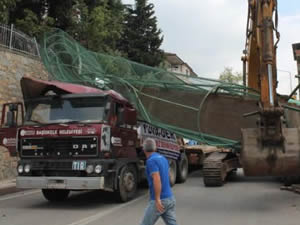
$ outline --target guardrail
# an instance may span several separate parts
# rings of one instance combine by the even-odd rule
[[[36,57],[40,58],[40,56],[38,44],[35,38],[30,37],[24,33],[15,29],[13,24],[9,26],[9,25],[0,24],[0,46],[3,47],[7,48],[14,51],[19,52]]]

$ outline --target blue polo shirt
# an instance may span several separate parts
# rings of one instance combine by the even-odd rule
[[[173,196],[170,184],[169,177],[169,164],[167,159],[163,156],[155,152],[155,153],[150,154],[152,155],[147,159],[146,164],[146,168],[147,178],[149,186],[150,192],[150,196],[151,200],[155,200],[155,195],[153,183],[152,173],[159,172],[162,186],[161,194],[160,198],[163,199],[169,198]]]

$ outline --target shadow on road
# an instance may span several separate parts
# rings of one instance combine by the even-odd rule
[[[28,206],[28,208],[35,209],[54,209],[52,210],[62,209],[66,210],[67,209],[74,210],[78,209],[79,210],[87,210],[93,208],[112,206],[121,204],[122,203],[118,202],[115,194],[110,192],[98,191],[92,191],[88,192],[71,192],[70,196],[66,201],[62,202],[49,202],[45,199],[43,197],[41,193],[40,198],[43,200],[45,200],[30,206]],[[146,193],[147,188],[141,188],[138,192],[137,197],[138,197]]]

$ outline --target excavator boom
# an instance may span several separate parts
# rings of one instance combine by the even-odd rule
[[[278,16],[277,9],[278,5],[277,0],[249,0],[249,8],[247,28],[247,37],[245,55],[242,59],[246,65],[248,70],[248,86],[260,93],[259,111],[253,114],[258,114],[257,128],[252,128],[242,129],[242,150],[241,159],[245,174],[253,176],[272,175],[281,175],[285,176],[299,174],[299,160],[300,152],[299,131],[297,127],[293,128],[286,125],[286,115],[282,105],[287,99],[279,99],[276,91],[278,82],[277,79],[276,54],[277,47],[280,37],[278,30],[277,32]]]
[[[263,108],[275,107],[277,99],[276,94],[277,83],[276,54],[277,44],[279,40],[279,33],[277,30],[278,19],[277,8],[277,0],[249,0],[249,12],[248,17],[246,51],[245,49],[246,58],[248,62],[248,86],[260,92],[261,94],[261,101]],[[274,37],[274,33],[276,33],[277,40],[275,45]],[[274,17],[276,21],[272,21]]]

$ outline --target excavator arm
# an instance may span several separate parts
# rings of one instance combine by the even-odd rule
[[[260,93],[259,112],[250,113],[249,115],[259,115],[257,123],[257,128],[252,128],[242,129],[242,148],[241,161],[246,175],[254,176],[271,175],[281,175],[285,176],[299,174],[300,170],[299,165],[300,145],[298,128],[288,128],[284,122],[286,120],[282,104],[285,100],[279,99],[276,91],[277,87],[277,78],[276,55],[277,45],[280,38],[279,32],[277,31],[278,17],[277,9],[278,5],[277,0],[249,0],[249,8],[247,28],[247,37],[245,55],[242,59],[248,71],[248,87]]]
[[[278,19],[277,12],[277,0],[249,0],[249,9],[247,27],[247,37],[245,55],[246,61],[248,68],[248,86],[261,93],[261,99],[262,107],[265,109],[272,107],[277,106],[277,97],[276,92],[277,84],[276,55],[277,45],[280,36],[277,30]],[[276,34],[277,39],[275,44],[274,34]]]
[[[277,30],[278,18],[277,6],[278,6],[277,0],[249,0],[249,4],[247,28],[247,36],[245,54],[243,60],[248,70],[248,87],[252,88],[260,93],[260,112],[259,110],[260,118],[259,125],[262,131],[262,138],[264,142],[279,143],[283,141],[281,126],[281,118],[283,114],[283,109],[279,105],[276,91],[277,87],[277,72],[276,57],[277,45],[281,36]]]

